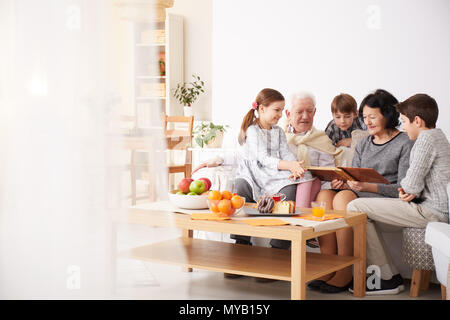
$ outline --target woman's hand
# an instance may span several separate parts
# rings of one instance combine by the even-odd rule
[[[347,183],[350,189],[354,191],[361,192],[361,191],[374,193],[378,193],[378,184],[374,183],[361,182],[357,181],[347,181]]]
[[[366,184],[365,182],[353,181],[347,181],[347,184],[349,188],[353,190],[358,192],[365,191],[366,191]]]
[[[345,189],[346,187],[346,185],[343,180],[333,179],[331,182],[331,188],[334,189]]]
[[[404,201],[407,202],[409,202],[413,200],[416,196],[413,194],[411,194],[405,193],[403,188],[398,188],[399,194],[399,198]]]

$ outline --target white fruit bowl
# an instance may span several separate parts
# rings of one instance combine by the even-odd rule
[[[173,190],[168,194],[169,198],[169,201],[176,206],[183,209],[208,209],[208,195],[177,195],[178,190]]]

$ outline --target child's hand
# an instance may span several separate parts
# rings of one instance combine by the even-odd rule
[[[296,179],[301,178],[306,170],[304,169],[302,165],[304,162],[304,160],[303,160],[299,162],[297,161],[290,161],[289,166],[289,170],[290,170],[292,174],[288,177],[295,181]]]
[[[302,174],[296,173],[292,173],[289,177],[290,180],[295,181],[299,178],[303,177],[302,176]]]
[[[207,160],[207,161],[202,163],[194,169],[192,170],[191,175],[193,174],[200,169],[206,167],[210,168],[211,167],[216,167],[220,165],[221,163],[217,158],[213,158],[215,159]]]
[[[351,145],[352,139],[350,138],[345,138],[337,142],[336,147],[344,146],[345,147],[351,147]]]
[[[409,202],[413,200],[416,196],[412,194],[405,193],[403,188],[398,188],[399,194],[399,198],[404,201],[407,202]]]
[[[345,184],[343,180],[333,179],[331,182],[331,188],[334,189],[343,189],[345,188]]]
[[[201,163],[201,164],[196,167],[196,168],[192,170],[191,175],[194,174],[194,173],[202,168],[206,167],[207,166],[206,163]]]

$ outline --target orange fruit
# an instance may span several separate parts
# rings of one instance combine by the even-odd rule
[[[224,190],[226,191],[222,191],[222,199],[224,199],[231,200],[232,196],[233,196],[231,192],[229,191],[228,191]]]
[[[227,199],[223,199],[225,200],[220,200],[218,204],[218,208],[220,212],[220,213],[225,214],[230,214],[232,208],[231,201]]]
[[[236,195],[231,198],[231,203],[233,207],[233,208],[237,209],[241,208],[244,204],[244,200],[241,196],[237,195]]]
[[[210,203],[210,210],[215,213],[219,213],[220,212],[218,206],[218,202],[221,200],[211,200]]]
[[[208,194],[208,199],[211,200],[221,200],[222,198],[222,196],[220,192],[216,190],[211,190]]]

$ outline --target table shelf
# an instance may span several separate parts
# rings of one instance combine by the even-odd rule
[[[257,277],[268,278],[287,281],[291,281],[291,255],[289,250],[243,245],[207,240],[182,237],[135,248],[122,252],[119,256],[140,260],[179,265],[184,267],[201,269],[219,272],[223,272]],[[361,258],[313,253],[306,252],[306,281],[310,281],[358,262]]]

